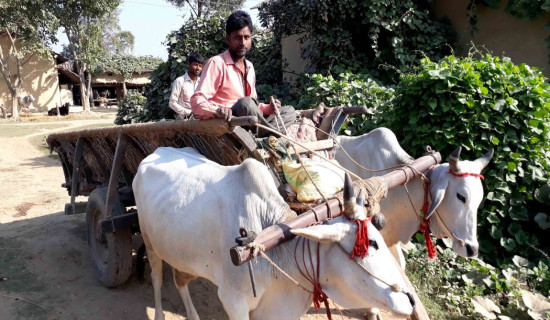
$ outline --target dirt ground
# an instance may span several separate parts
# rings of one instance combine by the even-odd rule
[[[125,284],[115,289],[106,289],[97,280],[87,252],[84,214],[68,215],[63,214],[64,204],[71,200],[65,189],[60,186],[64,181],[62,168],[56,155],[48,156],[31,144],[32,139],[59,129],[40,130],[37,122],[21,122],[25,126],[36,126],[36,132],[22,137],[0,138],[1,155],[0,160],[0,319],[154,319],[153,290],[148,272],[145,282],[141,284],[133,277]],[[198,312],[202,319],[228,319],[216,294],[216,286],[204,280],[195,280],[189,287]],[[165,267],[163,293],[163,305],[167,319],[186,319],[185,308],[173,284],[169,270]],[[100,122],[113,123],[114,109],[109,119],[80,120],[70,119],[62,129],[75,128]],[[326,319],[324,308],[317,311],[312,307],[303,319]],[[344,310],[344,319],[363,319],[364,310]],[[334,317],[339,318],[338,311],[332,310]],[[396,319],[385,314],[383,319]],[[87,201],[83,198],[76,201]]]

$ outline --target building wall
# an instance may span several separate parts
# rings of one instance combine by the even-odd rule
[[[283,65],[283,77],[284,81],[292,83],[296,81],[297,75],[303,73],[305,67],[307,63],[302,57],[302,47],[299,42],[299,38],[304,34],[299,34],[293,35],[281,39],[281,46],[283,62],[289,65]]]
[[[23,78],[21,91],[21,95],[24,96],[32,94],[36,100],[30,105],[42,112],[54,107],[61,102],[59,92],[58,73],[54,58],[50,56],[46,58],[34,55],[23,67],[21,74]],[[0,104],[2,104],[10,110],[12,103],[12,98],[4,77],[0,74]],[[10,45],[9,41],[5,35],[0,35],[0,48],[5,56],[8,52]],[[15,72],[15,63],[11,63],[9,68]]]
[[[69,87],[69,85],[60,85],[60,94],[61,104],[62,104],[69,102],[72,106],[73,102],[73,96],[72,91]]]
[[[545,40],[550,34],[545,27],[550,20],[550,15],[548,14],[536,20],[519,19],[506,12],[504,8],[506,1],[504,1],[501,9],[491,9],[481,5],[477,7],[478,22],[476,26],[479,30],[473,39],[471,33],[471,25],[469,24],[467,6],[471,0],[435,0],[432,11],[437,17],[447,16],[451,22],[458,35],[458,46],[454,48],[456,53],[462,56],[467,55],[471,46],[469,42],[473,41],[476,46],[484,47],[491,51],[494,55],[510,57],[515,64],[523,63],[541,68],[546,76],[550,76],[549,51]]]

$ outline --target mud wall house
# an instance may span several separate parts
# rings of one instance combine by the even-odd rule
[[[105,72],[98,75],[92,76],[92,90],[94,102],[94,105],[98,105],[103,99],[107,99],[107,104],[115,104],[125,97],[124,88],[125,86],[127,91],[132,91],[143,92],[145,86],[150,83],[150,77],[153,70],[146,70],[141,73],[133,73],[129,78],[124,79],[123,75],[112,72]]]
[[[67,59],[52,52],[51,56],[45,57],[38,55],[32,55],[27,63],[23,65],[21,72],[22,83],[20,96],[33,95],[36,99],[31,106],[42,112],[61,104],[65,102],[72,102],[72,97],[65,91],[60,91],[60,85],[64,88],[68,89],[70,80],[64,78],[60,80],[58,65]],[[10,110],[12,105],[12,98],[4,77],[0,75],[0,103]],[[2,50],[2,56],[6,57],[11,46],[9,39],[5,33],[0,32],[0,50]],[[15,75],[16,66],[14,61],[10,61],[10,70],[12,70],[12,81],[15,81]]]
[[[493,55],[509,57],[516,64],[524,63],[528,65],[542,69],[544,75],[550,78],[550,65],[549,60],[550,50],[546,41],[550,35],[550,31],[546,26],[550,21],[550,14],[544,15],[536,20],[520,19],[505,11],[506,1],[502,1],[501,7],[497,9],[492,9],[478,4],[476,10],[478,21],[476,26],[478,30],[476,34],[472,35],[472,27],[469,22],[469,13],[467,9],[470,0],[435,0],[432,6],[432,13],[438,18],[448,17],[457,34],[457,39],[454,45],[455,54],[459,56],[467,56],[472,42],[483,52],[488,49]],[[303,57],[304,47],[298,41],[304,34],[287,36],[281,40],[282,50],[282,58],[288,65],[284,67],[283,76],[286,81],[294,82],[298,74],[302,73],[307,62]]]

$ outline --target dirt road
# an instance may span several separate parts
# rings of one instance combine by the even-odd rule
[[[68,216],[63,214],[62,210],[69,197],[61,185],[64,181],[63,173],[57,156],[46,156],[29,142],[33,135],[0,139],[1,154],[0,159],[0,319],[153,319],[154,314],[152,285],[148,276],[143,284],[138,283],[133,276],[125,285],[115,289],[104,288],[97,280],[88,258],[84,214]],[[216,287],[207,281],[199,280],[191,283],[190,289],[197,310],[202,319],[228,319],[216,294]],[[170,273],[165,267],[163,293],[163,305],[167,319],[186,319],[184,306],[172,282]],[[324,309],[317,311],[312,307],[309,313],[301,319],[326,319]],[[363,310],[344,310],[345,319],[362,319]],[[70,122],[71,128],[86,125],[95,120],[75,120]],[[333,309],[333,315],[339,314]],[[387,315],[384,319],[393,319]]]

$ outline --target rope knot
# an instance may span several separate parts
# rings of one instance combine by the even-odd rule
[[[258,255],[258,253],[266,252],[265,251],[265,247],[263,244],[253,241],[246,245],[245,247],[249,249],[252,249],[252,255],[255,259]]]

